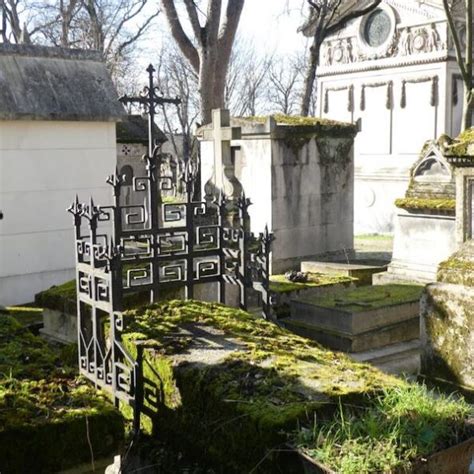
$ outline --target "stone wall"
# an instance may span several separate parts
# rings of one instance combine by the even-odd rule
[[[110,186],[105,183],[105,179],[115,168],[116,159],[115,122],[0,121],[0,207],[5,217],[0,223],[0,305],[20,304],[33,300],[34,294],[55,284],[61,283],[74,277],[74,233],[71,215],[66,212],[76,193],[84,200],[93,195],[96,202],[105,205],[111,202]]]
[[[351,254],[353,247],[353,182],[354,178],[353,145],[356,129],[353,125],[314,119],[299,124],[288,117],[276,117],[278,119],[234,120],[232,125],[242,127],[241,139],[232,141],[235,176],[241,183],[246,195],[254,203],[249,209],[252,232],[262,232],[267,224],[275,236],[272,257],[272,273],[280,273],[299,266],[299,262],[317,257],[322,258],[329,256]],[[202,184],[214,179],[213,142],[204,140],[201,144]]]
[[[474,288],[446,283],[433,283],[427,286],[421,300],[421,338],[422,342],[421,373],[430,377],[446,380],[473,390],[474,386]]]

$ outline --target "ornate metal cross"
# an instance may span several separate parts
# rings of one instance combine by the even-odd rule
[[[180,98],[166,98],[160,95],[160,89],[155,85],[154,78],[154,74],[156,71],[151,63],[146,70],[148,72],[149,78],[148,86],[145,86],[139,96],[134,96],[130,97],[125,95],[118,100],[125,105],[132,104],[139,104],[143,106],[148,116],[148,140],[149,138],[148,152],[150,157],[152,156],[156,145],[155,143],[154,130],[156,110],[156,105],[172,104],[179,105],[181,102]]]

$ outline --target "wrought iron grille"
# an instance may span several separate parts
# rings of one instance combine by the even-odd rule
[[[160,176],[161,165],[160,145],[154,142],[153,127],[156,105],[166,103],[178,103],[179,99],[165,99],[159,96],[153,82],[154,69],[151,65],[147,70],[149,74],[149,85],[139,98],[122,97],[122,103],[138,103],[145,106],[149,121],[149,151],[143,158],[146,164],[146,176],[133,177],[132,192],[141,197],[139,205],[126,205],[121,194],[124,178],[116,172],[106,179],[113,191],[113,204],[104,206],[96,205],[92,198],[86,203],[81,203],[77,197],[68,210],[74,217],[76,248],[77,295],[78,311],[78,339],[80,372],[102,388],[111,391],[116,401],[120,400],[133,404],[136,414],[142,409],[143,384],[140,363],[125,350],[122,341],[124,303],[129,295],[145,295],[150,302],[159,301],[161,293],[171,289],[184,291],[184,299],[194,298],[196,284],[211,283],[217,286],[217,301],[225,303],[226,285],[235,285],[238,289],[240,308],[247,309],[249,293],[253,288],[259,293],[264,317],[270,316],[269,285],[269,255],[273,237],[267,229],[257,237],[250,233],[249,200],[243,193],[235,202],[229,200],[221,193],[210,202],[194,200],[199,165],[188,158],[179,178],[183,181],[184,194],[179,202],[162,202],[162,192],[171,188],[171,176]]]

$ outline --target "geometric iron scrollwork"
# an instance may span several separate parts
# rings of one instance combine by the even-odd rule
[[[175,203],[162,203],[161,183],[166,182],[166,176],[160,176],[161,165],[160,145],[154,141],[153,127],[156,105],[167,103],[179,104],[179,99],[166,99],[159,96],[153,81],[154,68],[149,65],[149,85],[140,97],[122,97],[123,104],[138,103],[145,107],[148,116],[150,132],[148,151],[143,158],[146,165],[146,176],[134,176],[131,184],[116,172],[107,179],[113,194],[113,204],[109,206],[97,206],[92,199],[87,203],[80,203],[77,197],[68,210],[74,216],[78,313],[78,337],[80,372],[100,387],[111,392],[116,399],[131,403],[137,417],[142,407],[144,388],[139,363],[131,357],[122,344],[124,298],[131,294],[145,294],[149,302],[158,301],[163,290],[183,288],[185,299],[193,298],[195,285],[205,283],[217,284],[219,302],[224,303],[226,284],[237,285],[240,308],[247,309],[250,288],[260,291],[264,318],[270,316],[269,285],[269,257],[273,236],[266,230],[257,237],[250,233],[249,200],[243,193],[235,202],[229,200],[222,194],[212,202],[194,201],[198,166],[189,159],[181,171],[184,193],[180,201]],[[144,199],[140,205],[124,205],[121,195],[123,185]]]

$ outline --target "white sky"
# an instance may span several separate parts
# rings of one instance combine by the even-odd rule
[[[276,50],[281,54],[290,53],[298,48],[303,47],[305,40],[301,33],[297,33],[297,29],[303,22],[300,8],[302,3],[301,0],[246,0],[239,28],[239,32],[242,36],[255,38],[255,46],[269,52]]]
[[[297,28],[303,23],[301,10],[302,0],[246,0],[239,25],[238,35],[251,42],[259,53],[271,53],[276,52],[282,55],[293,53],[297,49],[304,48],[305,39],[301,33],[297,33]],[[156,57],[156,53],[163,36],[157,32],[148,34],[148,39],[143,45],[142,61],[147,64]],[[158,28],[162,31],[168,32],[168,26],[163,12],[158,19]],[[186,28],[186,13],[182,12],[181,16],[184,27]]]

